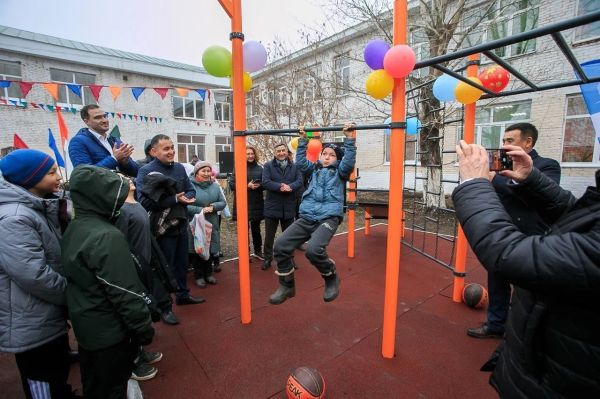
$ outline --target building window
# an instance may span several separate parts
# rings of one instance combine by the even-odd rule
[[[417,61],[421,61],[429,58],[430,51],[429,50],[429,40],[424,29],[423,28],[419,28],[411,31],[409,35],[409,43],[410,47],[414,50],[416,57]],[[428,67],[426,68],[422,68],[415,70],[411,73],[413,77],[418,77],[425,76],[429,74],[430,68]]]
[[[600,21],[596,21],[576,28],[574,41],[581,41],[596,38],[600,38]],[[600,10],[600,2],[597,0],[578,0],[577,14],[578,16],[588,14]]]
[[[215,148],[216,150],[215,159],[218,163],[220,156],[219,158],[219,153],[222,152],[232,152],[231,137],[227,136],[216,136],[215,139]]]
[[[229,96],[221,93],[215,93],[215,120],[225,122],[230,122],[230,107]]]
[[[416,165],[416,154],[417,146],[420,135],[419,134],[415,135],[405,135],[405,164]],[[390,163],[391,160],[390,155],[390,142],[391,134],[384,134],[384,163]]]
[[[520,122],[529,122],[531,115],[531,101],[519,102],[495,105],[488,107],[478,107],[476,113],[476,119],[475,142],[485,147],[491,149],[500,147],[502,143],[502,138],[506,127],[512,124]]]
[[[183,134],[177,134],[177,148],[178,162],[183,163],[190,163],[194,154],[201,160],[205,160],[205,135]]]
[[[60,84],[58,92],[58,103],[72,106],[77,105],[84,106],[82,105],[97,104],[89,88],[86,86],[95,84],[95,75],[50,68],[50,77],[52,81]],[[73,84],[82,85],[81,90],[81,97],[76,94],[69,89],[67,84]]]
[[[14,83],[11,83],[9,87],[5,88],[0,88],[0,97],[7,99],[21,99],[22,93],[19,84],[15,81],[21,81],[21,66],[19,62],[15,62],[0,60],[0,80],[7,80],[14,81]]]
[[[339,93],[347,93],[350,89],[350,60],[348,56],[344,55],[335,58],[334,61],[335,83],[336,91]]]
[[[173,96],[173,114],[175,118],[192,119],[205,119],[205,111],[204,102],[200,96],[196,91],[189,91],[186,97],[177,96]]]
[[[562,162],[600,162],[600,144],[596,138],[594,127],[588,111],[587,107],[581,94],[567,96],[566,101],[566,108],[563,137]]]

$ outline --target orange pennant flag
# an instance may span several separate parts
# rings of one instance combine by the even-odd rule
[[[181,88],[175,88],[175,89],[179,95],[179,96],[183,97],[187,97],[187,95],[189,91],[189,89]]]
[[[115,101],[118,96],[119,96],[121,91],[121,87],[115,86],[111,86],[109,87],[113,97],[113,101]]]
[[[63,118],[61,111],[60,111],[57,106],[57,111],[56,111],[60,134],[62,145],[63,149],[65,144],[65,143],[68,139],[68,129]]]
[[[56,83],[42,83],[43,87],[49,92],[56,102],[57,100],[58,102],[58,84]]]

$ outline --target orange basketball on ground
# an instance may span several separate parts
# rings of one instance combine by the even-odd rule
[[[462,297],[463,302],[469,307],[478,309],[487,307],[489,303],[489,299],[487,290],[482,286],[476,283],[472,283],[466,285],[463,290]]]
[[[309,367],[303,366],[297,368],[290,373],[286,385],[286,394],[289,399],[325,399],[325,383],[321,374],[316,369]]]

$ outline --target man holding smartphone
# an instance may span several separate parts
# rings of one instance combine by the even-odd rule
[[[487,321],[478,327],[467,329],[467,335],[476,338],[500,338],[504,335],[511,295],[511,287],[508,281],[492,273],[488,273],[488,282],[489,304],[487,311]],[[492,184],[502,204],[520,231],[527,235],[542,234],[547,230],[548,226],[543,217],[533,207],[518,196],[509,187],[510,179],[494,172],[489,172],[492,179]],[[560,183],[561,169],[559,163],[555,160],[539,156],[534,147],[538,137],[538,132],[535,126],[529,123],[518,123],[508,126],[505,130],[502,141],[504,145],[511,145],[520,147],[531,157],[534,167],[558,184]]]

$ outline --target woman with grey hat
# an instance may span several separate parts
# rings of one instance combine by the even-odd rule
[[[196,214],[203,212],[206,220],[212,224],[212,233],[210,247],[210,258],[206,261],[194,252],[191,256],[191,262],[194,268],[194,272],[197,286],[204,289],[209,284],[217,284],[216,278],[213,275],[213,264],[218,265],[218,255],[220,251],[220,229],[217,212],[223,210],[226,205],[226,201],[218,184],[212,180],[212,165],[206,161],[198,161],[194,167],[194,172],[191,178],[192,184],[196,192],[195,202],[187,207],[188,219],[191,221]],[[189,247],[192,252],[194,250],[193,242]],[[193,236],[188,233],[188,237],[193,240]]]

